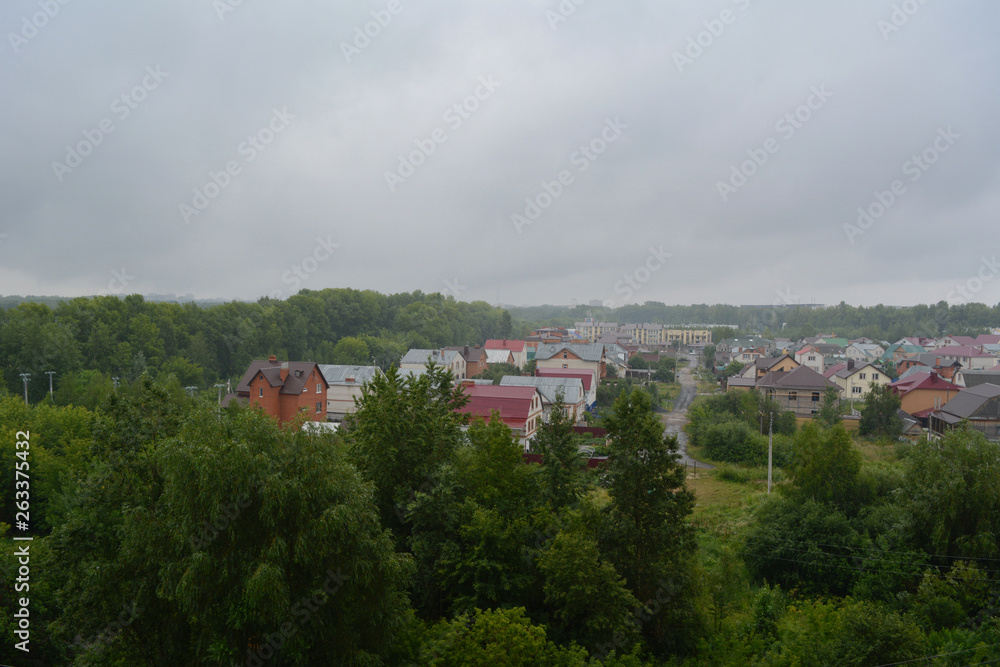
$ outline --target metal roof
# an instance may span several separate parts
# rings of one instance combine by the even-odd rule
[[[378,375],[382,374],[381,370],[375,366],[329,365],[320,364],[319,368],[329,385],[352,384],[363,384],[369,381]],[[348,382],[347,378],[353,378],[353,382]]]

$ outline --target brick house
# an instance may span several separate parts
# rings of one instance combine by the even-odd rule
[[[799,418],[812,418],[822,405],[823,396],[827,388],[831,387],[837,390],[838,395],[843,391],[841,387],[806,366],[800,366],[790,371],[771,371],[758,381],[756,387],[766,396],[776,401],[781,408],[791,411]]]
[[[325,422],[327,418],[328,383],[315,362],[278,362],[274,355],[267,360],[254,360],[237,386],[235,396],[228,396],[227,400],[235,399],[260,408],[283,424],[290,422],[301,414],[306,414],[311,421]]]

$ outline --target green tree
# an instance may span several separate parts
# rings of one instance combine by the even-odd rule
[[[533,449],[542,455],[542,464],[539,471],[542,481],[543,495],[554,510],[574,506],[584,491],[583,464],[573,427],[573,422],[565,407],[562,391],[558,390],[556,403],[553,404],[548,423],[543,423],[533,443]]]
[[[587,664],[587,653],[578,647],[562,648],[547,639],[545,628],[531,623],[523,608],[484,610],[477,609],[468,614],[463,614],[450,621],[443,621],[432,628],[420,651],[420,664],[436,667],[463,667],[471,665],[487,665],[501,667],[534,667],[540,665],[551,665],[555,667],[582,667]]]
[[[791,494],[796,497],[832,505],[848,514],[858,509],[858,490],[862,458],[859,450],[853,444],[850,435],[841,424],[824,431],[816,423],[808,423],[796,434],[794,448],[794,463],[791,470],[793,477]]]
[[[704,346],[703,353],[704,364],[706,368],[714,371],[715,365],[716,346],[711,344]]]
[[[696,546],[689,518],[693,508],[694,495],[686,488],[683,468],[679,463],[677,436],[665,437],[663,425],[652,410],[650,396],[636,389],[617,398],[612,412],[603,418],[610,445],[607,478],[612,502],[606,509],[606,525],[602,543],[617,571],[624,576],[632,593],[648,607],[655,606],[656,611],[643,625],[644,634],[658,650],[684,650],[690,648],[703,623],[696,606],[697,588],[691,568]]]
[[[861,417],[859,424],[859,434],[868,437],[877,437],[896,438],[902,433],[902,421],[897,413],[901,406],[901,399],[899,395],[893,392],[888,385],[881,385],[873,381],[870,386],[864,406],[860,409]]]
[[[827,387],[824,393],[823,400],[819,411],[816,416],[816,421],[826,427],[832,427],[840,423],[842,419],[840,411],[840,393],[835,387]]]
[[[369,348],[365,341],[354,337],[344,337],[334,346],[329,363],[341,365],[370,365],[371,361]]]
[[[950,431],[937,442],[916,442],[906,464],[904,490],[909,526],[916,544],[930,553],[971,558],[1000,558],[1000,548],[997,537],[1000,533],[1000,449],[979,431],[967,428]]]
[[[461,387],[454,387],[452,373],[437,366],[428,365],[426,373],[419,377],[401,378],[394,367],[364,385],[356,413],[345,419],[346,439],[350,448],[351,457],[365,478],[374,483],[376,503],[384,524],[394,529],[402,545],[406,531],[403,524],[404,510],[418,489],[428,485],[434,473],[441,464],[452,459],[461,439],[461,427],[466,422],[465,415],[457,412],[468,400]]]

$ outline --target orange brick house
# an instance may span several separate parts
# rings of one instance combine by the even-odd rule
[[[252,362],[237,387],[235,398],[252,406],[258,406],[282,424],[292,421],[297,415],[305,413],[311,421],[323,422],[327,421],[327,394],[329,386],[317,364],[313,362],[278,362],[274,355],[267,360],[256,360]]]

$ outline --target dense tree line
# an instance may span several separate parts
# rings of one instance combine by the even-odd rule
[[[251,360],[273,354],[282,359],[310,360],[322,363],[377,364],[386,369],[412,347],[435,348],[450,345],[479,344],[489,338],[510,337],[513,325],[509,314],[484,302],[464,303],[436,294],[415,293],[390,295],[347,289],[327,289],[319,291],[304,290],[285,300],[262,299],[256,303],[234,302],[207,307],[195,305],[145,301],[141,296],[76,298],[51,305],[28,302],[0,311],[0,365],[3,386],[15,394],[23,389],[20,373],[30,373],[29,400],[38,401],[50,390],[45,371],[55,371],[56,403],[95,406],[115,377],[131,383],[147,370],[156,377],[172,376],[179,385],[203,387],[240,377]]]

